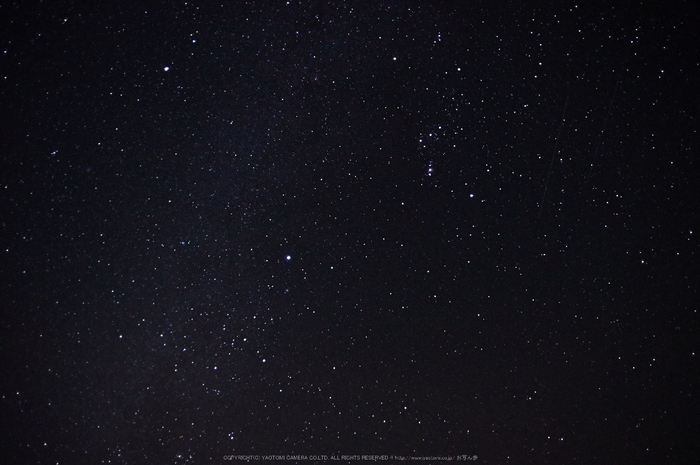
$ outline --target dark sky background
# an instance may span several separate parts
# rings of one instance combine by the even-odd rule
[[[521,2],[517,1],[385,2],[175,2],[167,6],[137,2],[98,2],[93,8],[66,1],[3,2],[0,8],[0,154],[1,452],[2,463],[223,463],[227,454],[372,454],[477,456],[476,463],[695,463],[699,454],[698,161],[700,118],[700,10],[697,2]]]

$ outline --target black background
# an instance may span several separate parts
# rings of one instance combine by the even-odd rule
[[[167,5],[99,1],[94,8],[71,2],[4,2],[0,9],[0,295],[2,308],[1,457],[6,463],[223,463],[225,454],[324,454],[477,455],[479,463],[694,463],[698,453],[697,155],[700,124],[698,9],[697,2],[384,2],[177,2]]]

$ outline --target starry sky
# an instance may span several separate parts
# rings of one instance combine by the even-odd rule
[[[697,158],[700,140],[700,9],[696,1],[588,2],[462,1],[458,2],[348,1],[170,2],[99,2],[91,7],[76,1],[5,1],[0,7],[0,348],[2,357],[0,458],[7,463],[224,463],[228,454],[377,454],[469,458],[478,463],[688,463],[698,455],[699,373]]]

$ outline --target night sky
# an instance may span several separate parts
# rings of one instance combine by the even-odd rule
[[[225,455],[375,454],[469,458],[476,463],[695,463],[700,453],[698,267],[700,110],[700,10],[697,2],[523,2],[517,1],[403,2],[175,2],[167,6],[137,2],[98,2],[91,8],[75,1],[5,1],[0,7],[0,397],[0,460],[4,463],[230,463]]]

